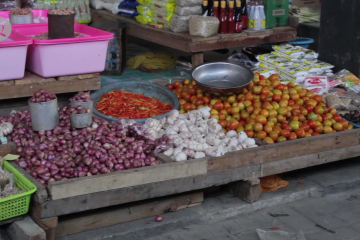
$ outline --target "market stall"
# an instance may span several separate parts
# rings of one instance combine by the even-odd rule
[[[334,65],[317,60],[317,53],[303,47],[286,44],[272,45],[268,52],[260,54],[251,47],[246,50],[251,59],[243,54],[235,54],[227,62],[203,63],[203,52],[217,49],[293,40],[296,36],[295,28],[285,27],[252,30],[229,34],[217,34],[204,38],[138,23],[133,19],[118,16],[104,10],[94,11],[93,21],[122,21],[128,24],[128,34],[193,54],[192,78],[178,81],[162,78],[151,82],[134,81],[112,84],[92,93],[86,91],[100,88],[99,75],[86,72],[89,66],[104,68],[106,58],[113,55],[106,46],[113,35],[95,28],[74,24],[75,11],[67,9],[56,9],[48,15],[63,16],[71,26],[53,34],[64,34],[70,30],[70,37],[47,39],[51,34],[51,24],[16,26],[13,37],[29,43],[27,69],[41,76],[26,73],[26,80],[1,79],[0,88],[4,88],[4,98],[29,97],[27,110],[15,110],[0,119],[0,156],[5,158],[4,168],[28,180],[33,191],[28,215],[46,232],[46,240],[156,215],[155,221],[161,221],[164,213],[198,205],[204,201],[203,192],[209,187],[231,184],[235,195],[250,203],[258,200],[261,194],[259,178],[299,169],[360,156],[360,130],[356,129],[360,119],[359,79],[348,71],[333,72]],[[21,193],[12,194],[13,186],[10,174],[1,170],[0,204],[6,204],[23,194],[26,188],[19,183],[15,184]],[[65,92],[64,87],[71,92],[80,91],[59,108],[56,94]],[[36,51],[50,47],[61,57],[52,59],[47,51],[37,55]],[[24,207],[16,215],[0,215],[5,220],[23,215],[28,209]],[[59,71],[74,71],[72,76],[60,76]]]

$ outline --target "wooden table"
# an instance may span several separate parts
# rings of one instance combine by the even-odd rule
[[[227,48],[231,48],[276,42],[284,42],[294,40],[296,39],[296,28],[289,27],[285,27],[263,30],[265,31],[244,31],[243,33],[233,34],[216,35],[208,38],[192,37],[187,33],[174,33],[167,29],[156,29],[147,25],[138,24],[135,19],[113,14],[105,10],[93,10],[93,21],[102,21],[106,20],[111,21],[119,21],[127,23],[127,33],[132,36],[162,45],[175,49],[190,53],[192,54],[192,60],[193,66],[203,63],[203,52],[208,51]]]

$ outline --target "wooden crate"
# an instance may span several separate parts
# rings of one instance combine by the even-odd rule
[[[97,90],[101,88],[101,81],[99,73],[88,74],[69,76],[65,76],[53,78],[44,78],[37,75],[26,71],[23,79],[20,79],[0,82],[0,91],[2,92],[0,95],[0,99],[8,99],[25,97],[29,97],[33,95],[33,93],[41,89],[44,89],[49,92],[57,94],[60,93],[77,92],[82,91]]]
[[[200,190],[210,187],[246,180],[250,182],[258,178],[271,175],[350,158],[360,156],[360,129],[352,130],[300,139],[229,153],[221,157],[200,159],[183,162],[173,162],[163,154],[156,156],[164,163],[161,165],[128,170],[102,175],[72,179],[51,183],[46,189],[16,164],[12,164],[37,185],[38,190],[34,195],[31,204],[31,214],[34,220],[41,226],[54,226],[54,223],[60,216],[129,203],[193,191]],[[47,229],[50,236],[55,236],[55,227]],[[9,152],[13,148],[8,148]]]

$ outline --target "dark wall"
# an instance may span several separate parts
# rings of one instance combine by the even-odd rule
[[[332,64],[337,67],[335,70],[347,69],[356,75],[360,77],[360,15],[359,11],[360,7],[360,0],[328,0],[326,1],[322,1],[321,16],[321,24],[319,42],[319,59]]]

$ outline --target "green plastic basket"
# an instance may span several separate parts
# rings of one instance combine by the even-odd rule
[[[36,186],[29,180],[25,177],[9,163],[6,161],[4,161],[4,169],[11,173],[13,173],[14,177],[14,181],[19,189],[26,190],[26,192],[12,196],[0,199],[0,221],[7,219],[25,214],[28,212],[30,203],[31,195],[33,193],[37,190]]]

